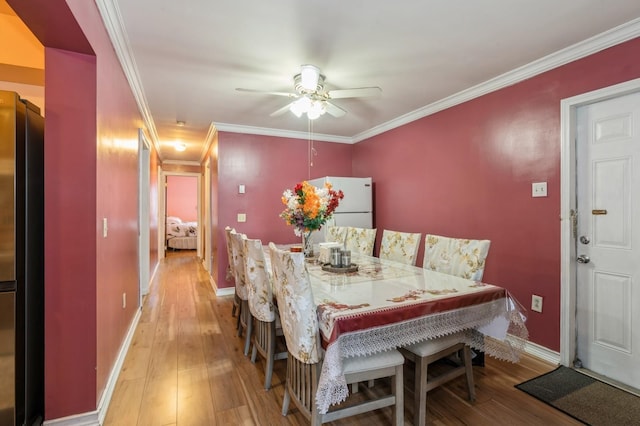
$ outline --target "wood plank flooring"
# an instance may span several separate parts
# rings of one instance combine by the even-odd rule
[[[192,251],[170,252],[162,262],[143,306],[141,318],[118,380],[104,425],[148,426],[163,425],[304,425],[309,423],[292,405],[286,418],[280,412],[284,386],[286,361],[277,361],[274,368],[272,390],[263,390],[264,362],[259,358],[254,365],[242,354],[244,340],[235,335],[236,319],[231,316],[232,297],[215,297],[206,273]],[[553,369],[553,365],[525,355],[519,364],[513,364],[487,358],[485,367],[474,367],[477,400],[473,403],[467,402],[464,377],[428,393],[427,424],[432,426],[455,425],[576,425],[580,423],[514,388],[516,384]],[[331,423],[335,425],[377,425],[391,424],[391,409],[384,409]],[[405,424],[411,426],[413,418],[412,368],[407,363],[405,370]],[[377,381],[373,391],[389,385],[383,381]],[[364,397],[365,392],[360,392],[353,397]]]

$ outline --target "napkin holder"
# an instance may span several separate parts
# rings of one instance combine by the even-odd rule
[[[319,243],[319,247],[320,251],[318,261],[323,264],[327,264],[331,263],[331,248],[342,248],[342,244],[335,242],[323,242]]]

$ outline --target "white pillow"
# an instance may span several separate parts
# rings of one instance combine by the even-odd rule
[[[167,224],[174,223],[182,223],[181,219],[178,217],[167,216],[166,221]]]

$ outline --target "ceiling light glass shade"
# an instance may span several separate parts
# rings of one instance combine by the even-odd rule
[[[305,96],[303,96],[291,104],[290,109],[292,113],[299,117],[306,113],[309,119],[313,120],[316,119],[325,113],[326,109],[325,108],[324,102],[317,100],[312,100]]]
[[[311,103],[310,99],[306,97],[301,97],[301,98],[292,103],[290,109],[297,117],[301,117],[300,116],[308,111]]]
[[[318,82],[320,72],[319,68],[312,65],[301,65],[301,86],[305,89],[311,91],[316,91]]]
[[[312,102],[310,107],[307,113],[308,118],[312,120],[316,119],[322,115],[324,114],[325,110],[324,105],[322,102],[318,101],[313,101],[315,102]]]
[[[176,151],[177,151],[181,152],[186,150],[186,144],[182,143],[175,143],[174,147]]]

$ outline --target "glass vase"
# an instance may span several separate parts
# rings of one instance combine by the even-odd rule
[[[309,231],[307,232],[303,232],[302,235],[302,244],[303,250],[305,257],[310,258],[314,256],[313,246],[313,242],[311,237],[313,231]]]

